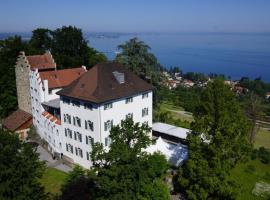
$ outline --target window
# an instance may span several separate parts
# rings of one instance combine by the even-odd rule
[[[129,113],[126,115],[126,119],[130,118],[133,119],[133,113]]]
[[[90,152],[86,152],[86,156],[87,160],[90,160],[91,157],[90,154],[91,156]]]
[[[148,98],[148,93],[144,93],[143,95],[142,93],[142,99],[147,98]]]
[[[73,153],[73,146],[70,144],[66,144],[66,151],[72,153]]]
[[[75,100],[73,100],[72,103],[73,107],[74,106],[80,107],[80,102]]]
[[[109,120],[105,122],[104,123],[104,130],[106,131],[111,129],[113,125],[113,120]]]
[[[87,144],[92,145],[93,142],[94,144],[94,139],[90,136],[86,136],[86,144],[89,145]]]
[[[64,122],[68,122],[66,123],[71,124],[71,115],[67,114],[64,114]]]
[[[142,111],[142,117],[149,115],[148,114],[148,108],[143,108]]]
[[[111,109],[112,107],[112,103],[108,103],[104,104],[104,110]]]
[[[90,110],[94,109],[93,108],[92,104],[86,103],[84,103],[84,108]]]
[[[133,102],[133,97],[128,97],[130,98],[126,98],[126,104]]]
[[[81,157],[83,157],[83,153],[81,148],[77,147],[75,149],[76,156],[77,155]]]
[[[73,124],[74,126],[78,126],[81,127],[81,119],[78,117],[73,117]]]
[[[72,140],[72,130],[68,129],[70,128],[65,128],[65,136],[71,138]]]
[[[106,137],[105,140],[105,146],[109,146],[111,142],[111,139],[108,137]]]
[[[70,104],[70,100],[68,98],[64,98],[62,99],[64,104],[68,104],[69,105]]]
[[[88,130],[94,131],[93,122],[89,120],[85,120],[85,129],[90,129]]]
[[[78,132],[75,132],[74,130],[74,139],[79,141],[82,142],[82,134]]]

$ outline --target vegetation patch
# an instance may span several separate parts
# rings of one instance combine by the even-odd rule
[[[41,177],[41,182],[44,187],[45,187],[45,191],[50,193],[53,194],[59,194],[60,192],[61,187],[65,180],[67,176],[67,173],[61,171],[53,168],[46,168],[45,173],[44,172],[42,179]]]
[[[258,132],[255,137],[254,147],[256,148],[263,147],[270,149],[270,131],[269,131],[266,129],[261,128]]]
[[[236,188],[240,188],[238,193],[237,200],[252,200],[257,199],[259,200],[264,198],[260,196],[256,196],[254,192],[256,191],[256,195],[261,190],[259,186],[261,185],[257,185],[257,189],[255,189],[257,183],[262,183],[270,184],[269,174],[270,168],[270,164],[264,164],[258,159],[255,160],[251,160],[246,163],[241,163],[236,166],[231,172],[230,178],[237,184]]]

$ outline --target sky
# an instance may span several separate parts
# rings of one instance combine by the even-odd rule
[[[84,31],[97,32],[270,32],[270,0],[0,0],[0,32],[29,32],[36,28],[40,27],[54,29],[66,25],[72,25],[80,28]]]

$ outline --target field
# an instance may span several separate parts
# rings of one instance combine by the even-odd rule
[[[260,161],[256,159],[257,160],[252,160],[244,164],[238,164],[233,170],[231,174],[231,179],[235,181],[238,185],[235,187],[240,187],[240,191],[237,200],[252,200],[256,199],[260,200],[265,199],[252,195],[252,191],[254,188],[255,184],[262,181],[267,183],[270,184],[270,175],[267,176],[266,172],[270,173],[270,164],[264,164],[260,162]]]
[[[255,148],[264,147],[270,149],[270,131],[267,130],[269,129],[261,128],[260,129],[258,132],[255,137],[255,141],[254,146]]]
[[[67,174],[63,172],[53,168],[47,168],[41,180],[42,185],[45,187],[45,191],[54,194],[59,194],[60,192],[61,185],[62,185],[67,175]]]

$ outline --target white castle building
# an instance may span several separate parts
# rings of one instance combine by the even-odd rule
[[[90,154],[92,141],[103,143],[105,147],[110,144],[109,132],[112,126],[117,124],[128,117],[132,117],[134,122],[147,123],[151,128],[152,124],[152,86],[140,78],[117,63],[98,64],[87,71],[85,67],[76,68],[61,70],[57,70],[56,66],[51,55],[26,56],[22,53],[18,60],[19,65],[15,66],[23,68],[28,73],[31,104],[31,113],[33,117],[33,124],[41,138],[46,141],[48,145],[48,149],[51,153],[61,155],[71,162],[78,164],[86,168],[91,166]]]

